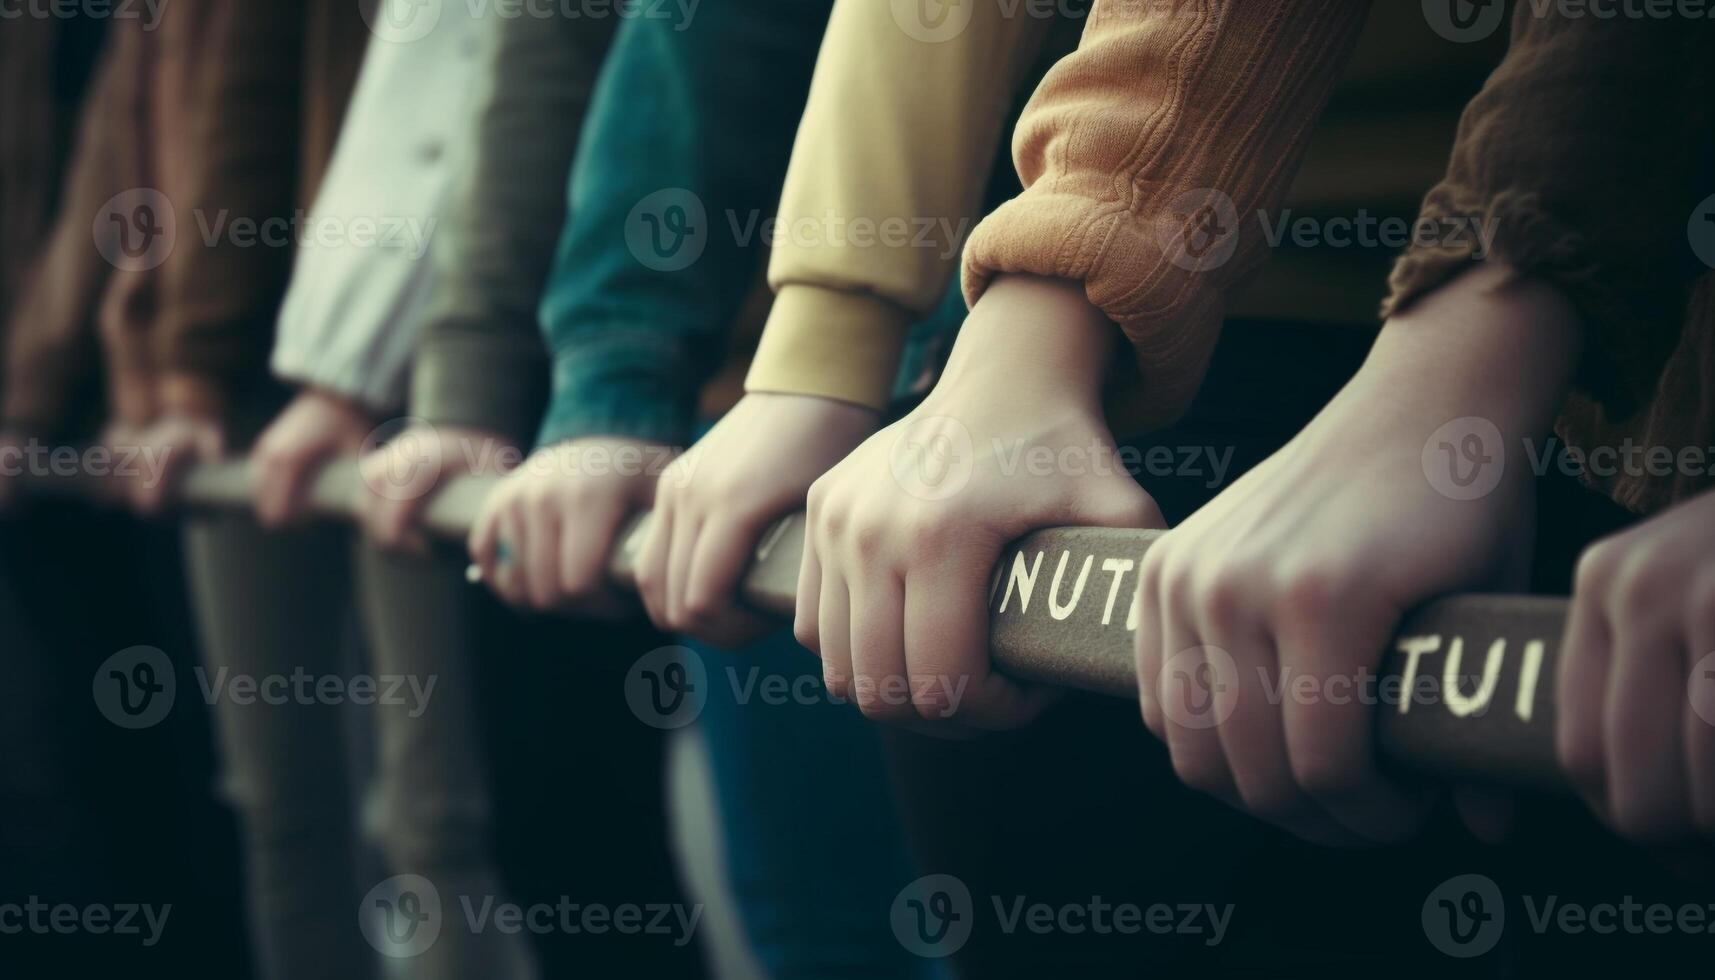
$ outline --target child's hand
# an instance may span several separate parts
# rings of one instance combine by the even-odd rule
[[[361,459],[360,521],[373,542],[385,549],[423,551],[427,547],[417,522],[436,491],[447,482],[468,474],[503,474],[519,462],[517,448],[502,435],[481,428],[413,424]]]
[[[802,508],[810,485],[877,428],[878,414],[867,408],[818,397],[777,394],[747,394],[699,443],[672,464],[656,489],[652,523],[635,568],[638,586],[652,619],[661,629],[690,634],[718,646],[735,647],[768,633],[775,625],[739,604],[736,587],[768,522]]]
[[[258,520],[263,527],[276,528],[303,517],[313,479],[325,463],[338,455],[355,455],[375,422],[353,401],[316,388],[301,391],[262,433],[251,452],[251,491]]]
[[[225,398],[214,385],[197,376],[170,375],[162,382],[162,408],[160,416],[134,430],[139,459],[158,461],[154,466],[141,468],[137,473],[123,480],[122,494],[133,509],[144,515],[155,515],[165,510],[186,472],[197,462],[217,461],[226,454]],[[122,429],[116,422],[113,432]]]
[[[1031,530],[1054,525],[1161,526],[1155,504],[1119,463],[1099,406],[1100,384],[1119,332],[1088,302],[1077,284],[1014,277],[995,282],[972,311],[943,378],[919,409],[870,438],[811,488],[796,620],[798,640],[821,654],[828,691],[852,700],[870,717],[957,732],[965,728],[1000,729],[1026,724],[1047,704],[1047,692],[1014,682],[990,670],[987,602],[990,574],[1005,544]],[[1025,460],[1052,460],[1047,470]]]
[[[1663,844],[1715,837],[1715,493],[1705,493],[1590,548],[1580,561],[1558,680],[1557,743],[1562,765],[1596,813],[1617,832],[1642,843]]]
[[[469,538],[469,551],[490,587],[507,603],[540,611],[562,611],[604,618],[621,615],[635,607],[608,581],[608,560],[627,519],[650,505],[660,470],[672,453],[668,446],[626,439],[592,436],[540,448],[507,476],[486,499]]]
[[[1371,743],[1373,697],[1362,697],[1403,612],[1438,594],[1501,584],[1527,566],[1534,526],[1533,481],[1520,441],[1547,429],[1569,382],[1576,350],[1577,326],[1564,300],[1545,287],[1508,280],[1503,269],[1472,271],[1387,325],[1359,375],[1294,440],[1150,548],[1140,572],[1138,663],[1145,723],[1170,746],[1175,769],[1187,783],[1309,839],[1326,843],[1394,841],[1413,833],[1425,811],[1422,795],[1377,774]]]

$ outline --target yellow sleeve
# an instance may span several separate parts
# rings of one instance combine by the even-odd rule
[[[783,190],[768,276],[777,297],[746,381],[746,391],[815,395],[882,409],[886,406],[908,328],[937,305],[957,268],[959,247],[980,212],[989,175],[1020,83],[1056,22],[1000,0],[944,0],[940,4],[881,0],[836,0]]]

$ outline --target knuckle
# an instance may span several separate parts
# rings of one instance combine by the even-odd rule
[[[1276,601],[1276,613],[1302,622],[1321,623],[1340,616],[1355,595],[1353,571],[1337,562],[1325,559],[1284,570]]]
[[[1579,594],[1599,597],[1608,591],[1614,581],[1625,556],[1625,549],[1618,539],[1610,538],[1591,545],[1579,556],[1574,573],[1575,592]]]
[[[804,616],[797,616],[794,620],[792,630],[794,638],[800,645],[814,652],[819,652],[819,639],[815,624]]]
[[[1206,620],[1217,627],[1228,629],[1236,627],[1243,617],[1246,599],[1250,592],[1247,579],[1238,568],[1227,566],[1214,572],[1198,590],[1200,611]]]
[[[1279,824],[1293,820],[1299,816],[1303,809],[1303,797],[1291,780],[1269,776],[1240,787],[1240,796],[1246,807],[1252,814],[1268,822]]]
[[[1649,618],[1665,610],[1672,601],[1679,582],[1677,570],[1649,562],[1640,553],[1624,560],[1611,583],[1610,608],[1614,614],[1634,619]]]
[[[1200,792],[1213,795],[1222,792],[1227,783],[1227,772],[1225,767],[1218,759],[1198,753],[1176,750],[1170,753],[1174,773],[1183,784]]]
[[[1315,799],[1326,799],[1347,796],[1356,788],[1358,781],[1357,767],[1348,759],[1338,755],[1323,753],[1294,752],[1288,756],[1294,782],[1302,792]]]

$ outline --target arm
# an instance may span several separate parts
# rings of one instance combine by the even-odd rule
[[[492,497],[472,536],[473,554],[503,597],[539,607],[576,603],[590,586],[606,592],[602,562],[625,517],[651,501],[661,465],[691,437],[698,391],[725,351],[728,329],[757,274],[762,256],[760,223],[775,203],[826,16],[827,1],[765,0],[702,8],[688,25],[643,17],[623,23],[604,67],[570,182],[570,215],[554,259],[540,315],[551,358],[552,392],[537,440],[543,448]],[[596,460],[613,460],[614,439],[634,449],[619,478]]]
[[[405,544],[423,505],[440,481],[472,470],[499,471],[517,447],[527,445],[545,398],[549,369],[536,314],[563,222],[549,218],[564,209],[566,180],[612,34],[612,19],[492,18],[486,23],[482,56],[485,66],[472,155],[459,176],[434,252],[435,281],[412,370],[409,410],[428,425],[408,432],[364,459],[365,523],[372,537],[387,547]],[[440,463],[429,468],[408,465],[425,451]]]
[[[429,34],[408,44],[373,41],[346,116],[342,134],[298,244],[292,277],[279,317],[271,363],[275,375],[301,388],[291,404],[262,434],[252,452],[256,512],[264,526],[276,526],[301,516],[313,474],[333,455],[357,453],[379,416],[390,416],[402,408],[407,373],[427,297],[434,286],[433,237],[441,218],[476,104],[471,95],[481,63],[477,50],[482,25],[475,17],[457,13],[441,19]]]
[[[735,587],[758,537],[770,521],[802,507],[811,484],[873,432],[891,400],[909,327],[931,314],[944,297],[966,229],[981,212],[993,164],[1020,85],[1053,28],[1066,22],[1008,12],[997,0],[969,2],[970,20],[950,36],[926,40],[895,18],[903,8],[864,0],[838,0],[824,39],[779,206],[782,234],[770,254],[769,282],[778,293],[746,380],[746,397],[691,449],[677,470],[688,478],[665,481],[657,492],[655,516],[660,545],[642,556],[643,577],[667,583],[649,608],[659,626],[733,648],[773,627],[741,606]],[[677,528],[688,537],[676,568],[666,544]]]
[[[802,640],[822,653],[829,690],[848,691],[866,675],[906,676],[915,692],[964,683],[968,691],[955,705],[929,696],[916,704],[921,722],[996,728],[1025,724],[1044,698],[991,672],[986,649],[986,578],[1005,543],[1034,527],[1079,524],[1160,527],[1160,510],[1120,465],[1100,396],[1127,337],[1133,342],[1155,421],[1172,416],[1196,388],[1219,325],[1224,294],[1261,258],[1260,229],[1228,222],[1233,253],[1226,263],[1178,265],[1162,228],[1188,221],[1172,211],[1184,191],[1220,186],[1245,213],[1278,199],[1367,12],[1367,0],[1267,0],[1261,3],[1097,4],[1077,50],[1052,67],[1028,105],[1013,140],[1024,192],[982,222],[965,250],[965,284],[973,306],[944,375],[921,407],[875,436],[818,481],[809,496],[807,558],[800,582],[797,627]],[[1009,466],[1009,454],[1043,452],[1080,463],[1039,473]],[[877,717],[911,722],[908,713],[884,704],[872,706]]]
[[[1025,191],[982,222],[965,251],[964,288],[973,305],[998,275],[1017,273],[1081,281],[1087,296],[1131,341],[1138,376],[1124,418],[1139,431],[1170,421],[1185,407],[1200,382],[1220,327],[1227,296],[1261,265],[1267,244],[1256,212],[1277,208],[1297,168],[1311,131],[1360,34],[1369,0],[1198,0],[1192,3],[1095,5],[1077,51],[1053,67],[1029,103],[1014,138],[1014,152]]]
[[[1654,262],[1682,247],[1686,213],[1652,177],[1641,195],[1613,193],[1617,162],[1666,161],[1660,175],[1673,185],[1686,146],[1707,147],[1707,116],[1696,84],[1708,46],[1708,24],[1614,22],[1547,11],[1540,22],[1521,5],[1511,51],[1465,119],[1446,184],[1430,196],[1425,213],[1444,217],[1453,187],[1478,181],[1468,213],[1494,219],[1495,253],[1482,262],[1459,250],[1414,253],[1402,262],[1395,284],[1420,283],[1422,292],[1402,291],[1366,364],[1337,398],[1297,438],[1152,547],[1141,571],[1140,605],[1160,628],[1139,633],[1139,667],[1145,717],[1170,746],[1176,769],[1192,784],[1312,839],[1395,841],[1417,827],[1429,794],[1377,775],[1367,705],[1320,696],[1272,703],[1247,678],[1313,677],[1318,691],[1372,670],[1403,612],[1437,595],[1478,586],[1519,589],[1533,549],[1535,484],[1525,441],[1545,434],[1577,377],[1591,384],[1611,366],[1636,385],[1637,361],[1615,351],[1679,332],[1684,300],[1664,298],[1661,269],[1630,270],[1630,258],[1604,257],[1609,247],[1565,232],[1616,228],[1615,249],[1646,249]],[[1603,645],[1580,640],[1576,610],[1561,661],[1561,751],[1594,799],[1622,802],[1612,812],[1618,827],[1649,836],[1687,825],[1683,767],[1655,777],[1683,734],[1662,725],[1661,678],[1673,676],[1685,693],[1681,653],[1640,642],[1612,664]],[[1221,681],[1246,684],[1228,717],[1186,718],[1186,682],[1201,657]],[[1604,326],[1615,305],[1591,296],[1655,296],[1656,313]],[[1584,615],[1606,595],[1607,548],[1583,570]],[[1639,626],[1623,614],[1613,622],[1622,635]],[[1626,773],[1611,767],[1622,758],[1636,762]],[[1601,285],[1585,277],[1599,266]]]

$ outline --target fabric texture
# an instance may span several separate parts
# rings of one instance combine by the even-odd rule
[[[337,81],[356,73],[334,69],[337,54],[361,50],[358,44],[331,42],[336,29],[366,34],[355,5],[329,0],[283,6],[228,0],[189,0],[162,7],[158,23],[115,19],[95,91],[86,104],[65,198],[33,279],[14,309],[7,338],[5,419],[13,427],[54,434],[75,426],[74,412],[88,411],[87,383],[101,366],[109,417],[122,424],[143,425],[169,404],[213,401],[222,410],[264,401],[273,392],[265,371],[275,315],[290,267],[290,222],[321,165],[305,155],[305,146],[332,144],[331,136],[314,132],[313,121],[337,127],[347,96]],[[326,24],[312,52],[305,25]],[[306,80],[309,64],[321,66],[317,78]]]
[[[569,185],[570,214],[554,259],[540,313],[552,362],[551,399],[537,438],[541,445],[587,435],[610,435],[685,445],[695,424],[698,391],[720,365],[730,329],[764,260],[763,223],[774,211],[832,0],[755,0],[742,4],[702,6],[687,24],[644,17],[623,22],[601,75]]]
[[[486,24],[483,79],[471,162],[462,170],[432,255],[435,283],[411,372],[410,411],[433,424],[472,427],[496,432],[525,445],[532,438],[546,398],[548,363],[536,315],[562,225],[567,181],[596,78],[612,38],[614,19],[516,17],[492,19]]]
[[[832,14],[785,180],[768,279],[777,296],[746,381],[746,390],[826,397],[882,410],[890,404],[910,326],[936,309],[955,274],[963,238],[984,212],[990,173],[1024,85],[1053,34],[1068,35],[1078,25],[1069,18],[1022,16],[997,0],[977,0],[951,37],[898,20],[894,8],[865,0],[837,0]]]
[[[1567,444],[1586,453],[1607,450],[1655,452],[1657,460],[1619,458],[1578,467],[1588,482],[1628,508],[1649,512],[1710,484],[1708,461],[1685,466],[1660,456],[1692,449],[1705,456],[1712,446],[1709,363],[1715,320],[1711,315],[1709,262],[1690,245],[1701,234],[1715,257],[1715,226],[1698,227],[1715,184],[1715,120],[1704,94],[1715,80],[1715,60],[1709,57],[1715,29],[1707,19],[1601,19],[1520,4],[1514,12],[1511,51],[1464,115],[1445,177],[1423,201],[1425,221],[1487,221],[1496,229],[1485,256],[1470,244],[1414,247],[1399,259],[1383,314],[1398,312],[1484,258],[1508,263],[1522,275],[1546,280],[1567,295],[1582,317],[1586,337],[1577,388],[1557,427]]]
[[[1189,3],[1096,5],[1076,52],[1055,65],[1038,88],[1014,135],[1014,152],[1025,191],[979,225],[966,248],[963,282],[973,304],[996,275],[1020,273],[1082,281],[1090,300],[1120,326],[1136,351],[1133,395],[1118,408],[1130,432],[1159,426],[1184,410],[1205,370],[1231,294],[1267,259],[1266,236],[1247,216],[1278,210],[1308,143],[1309,135],[1354,48],[1369,7],[1367,0],[1203,0]]]
[[[433,241],[449,199],[455,173],[463,166],[477,104],[472,94],[481,71],[482,21],[457,6],[440,17],[424,37],[401,43],[377,36],[371,43],[346,115],[342,133],[305,224],[297,230],[295,264],[279,317],[271,367],[281,379],[342,395],[382,414],[402,409],[410,364],[426,303],[434,287]],[[394,7],[408,7],[409,0],[387,0],[382,16]]]

